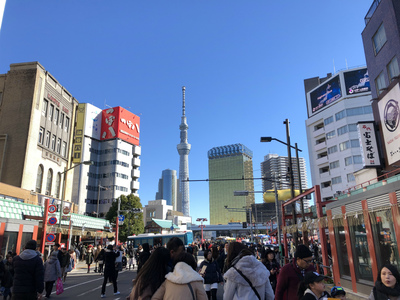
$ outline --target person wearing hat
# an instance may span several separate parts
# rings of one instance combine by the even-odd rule
[[[37,243],[35,240],[31,240],[26,243],[24,250],[21,254],[14,257],[12,262],[14,271],[13,292],[12,290],[13,298],[11,299],[41,299],[44,288],[44,268],[42,260],[36,251]]]
[[[307,272],[303,280],[300,285],[298,292],[298,296],[300,300],[327,300],[330,295],[325,290],[325,285],[323,281],[326,277],[316,272]]]
[[[316,271],[312,264],[312,253],[307,246],[302,244],[297,246],[292,263],[287,264],[281,268],[280,273],[278,277],[276,290],[275,295],[275,300],[299,300],[297,293],[299,288],[300,282],[302,282],[306,273],[310,271]]]
[[[347,300],[346,296],[346,292],[345,291],[342,287],[338,286],[334,286],[331,290],[331,297],[343,300]]]
[[[371,300],[400,300],[400,274],[395,265],[387,264],[380,268],[377,279],[370,295],[368,299]]]

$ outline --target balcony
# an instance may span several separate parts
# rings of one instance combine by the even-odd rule
[[[138,166],[139,168],[141,161],[139,158],[135,157],[132,159],[132,165],[134,166]]]
[[[139,190],[140,184],[138,181],[132,181],[131,184],[131,189],[135,190]]]
[[[325,148],[326,148],[326,143],[325,141],[320,143],[316,145],[315,145],[314,149],[316,152],[321,150]]]
[[[319,166],[323,164],[329,163],[328,162],[328,156],[326,156],[316,159],[316,164]]]
[[[136,156],[140,156],[141,154],[141,146],[134,146],[133,151],[133,155]]]
[[[326,172],[320,173],[320,179],[325,180],[329,178],[330,178],[330,172],[328,171]]]
[[[135,178],[139,178],[140,176],[140,170],[136,169],[133,169],[132,172],[132,177]]]
[[[315,138],[324,134],[325,134],[325,129],[323,126],[322,128],[318,128],[320,129],[314,131],[312,134],[313,138]]]

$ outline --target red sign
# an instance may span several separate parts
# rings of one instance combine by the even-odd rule
[[[55,217],[51,217],[50,219],[49,217],[48,223],[51,225],[55,225],[57,222],[57,218]]]
[[[113,108],[106,109],[102,111],[101,139],[102,140],[106,140],[110,139],[119,138],[131,144],[139,145],[140,125],[140,117],[137,116],[123,108],[118,106]]]
[[[53,213],[57,211],[57,207],[54,205],[49,205],[48,207],[48,211],[49,213]]]

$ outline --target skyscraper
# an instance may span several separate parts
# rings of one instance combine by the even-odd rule
[[[177,149],[180,156],[179,173],[179,202],[177,208],[179,210],[186,216],[190,216],[190,208],[189,187],[189,183],[188,181],[189,175],[188,156],[190,152],[191,146],[188,142],[187,135],[188,126],[187,124],[185,112],[185,88],[183,85],[182,90],[182,114],[180,127],[180,144],[177,145]]]
[[[234,196],[234,191],[245,191],[254,192],[253,172],[252,151],[242,144],[235,144],[226,146],[214,147],[208,151],[209,165],[209,192],[210,214],[210,224],[226,224],[230,222],[250,222],[250,214],[246,213],[254,202],[254,193],[251,193],[247,196]]]
[[[158,191],[156,194],[156,200],[160,200],[162,199],[166,200],[166,204],[172,206],[174,211],[178,210],[177,209],[177,177],[176,170],[173,170],[167,169],[162,171],[162,176],[159,181],[158,187]]]

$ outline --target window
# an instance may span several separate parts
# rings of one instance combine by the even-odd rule
[[[63,128],[64,116],[64,114],[62,113],[60,113],[60,124],[59,122],[60,128]]]
[[[376,90],[378,95],[382,93],[384,88],[386,87],[384,75],[384,73],[382,72],[376,77],[375,82]]]
[[[37,193],[41,193],[41,189],[43,177],[43,166],[41,165],[38,166],[37,174],[36,187],[36,191]]]
[[[38,141],[39,144],[43,144],[44,138],[44,128],[42,127],[40,127]]]
[[[347,166],[353,164],[352,156],[348,157],[347,156],[344,160],[345,162],[345,166]]]
[[[60,194],[61,180],[61,174],[60,171],[57,175],[56,180],[56,184],[55,188],[56,192],[56,198],[60,198]]]
[[[363,107],[364,109],[364,114],[372,114],[373,110],[372,112],[372,106],[365,106]]]
[[[364,114],[364,110],[363,107],[354,107],[356,108],[352,108],[346,109],[346,115],[349,116],[353,116],[360,115]]]
[[[362,156],[360,155],[356,155],[354,156],[353,157],[353,163],[356,164],[362,164]]]
[[[400,74],[399,66],[398,63],[396,55],[389,63],[387,66],[387,70],[389,78],[389,82],[390,82],[396,77]]]
[[[337,129],[338,136],[342,135],[348,132],[348,129],[346,124],[345,126],[343,126]]]
[[[61,148],[61,140],[59,137],[57,140],[56,152],[59,154],[60,154]]]
[[[354,140],[350,140],[351,146],[351,148],[356,148],[360,147],[359,140],[357,139],[352,139]]]
[[[46,117],[47,115],[47,113],[48,101],[44,99],[43,101],[42,108],[42,115]]]
[[[342,181],[341,176],[337,176],[339,177],[333,177],[332,180],[332,185],[341,183]]]
[[[338,168],[339,166],[339,161],[335,161],[331,163],[330,164],[330,169]]]
[[[54,124],[57,125],[58,124],[59,114],[60,113],[59,109],[56,109],[54,115]]]
[[[337,152],[337,145],[335,145],[333,146],[328,148],[328,154],[331,154]]]
[[[55,135],[52,135],[51,144],[51,148],[54,152],[55,151],[56,137]]]
[[[53,116],[54,109],[54,105],[51,104],[49,109],[49,113],[48,115],[50,122],[52,120]]]
[[[357,124],[349,124],[348,127],[348,131],[351,132],[356,132],[357,130]]]
[[[68,132],[69,126],[69,118],[67,117],[65,117],[65,124],[64,128],[65,126],[65,131]]]
[[[353,173],[349,173],[351,174],[347,174],[347,181],[350,182],[355,181],[355,177]]]
[[[334,137],[335,137],[335,131],[331,131],[326,134],[326,139],[328,140]]]
[[[51,195],[51,191],[52,183],[53,173],[52,169],[49,169],[47,178],[46,189],[46,195]]]
[[[331,116],[329,117],[325,119],[324,118],[324,122],[325,126],[333,122],[334,120],[333,121],[333,116]]]
[[[64,142],[62,144],[62,150],[61,155],[64,157],[66,157],[66,152],[67,144],[68,143]]]
[[[372,38],[375,55],[379,54],[378,53],[386,42],[386,35],[385,30],[383,24],[379,27],[379,28],[375,34]]]
[[[335,117],[336,121],[337,121],[344,118],[345,116],[346,118],[346,111],[344,110],[341,111],[335,114]]]
[[[46,135],[45,146],[48,147],[49,147],[50,141],[50,132],[48,131],[47,130]]]
[[[350,141],[347,141],[340,143],[339,146],[340,151],[343,151],[349,148],[350,148]]]

